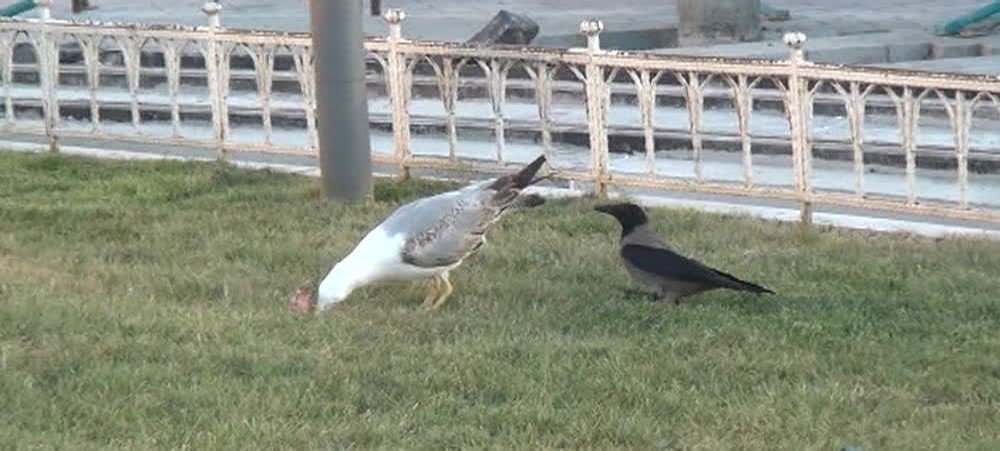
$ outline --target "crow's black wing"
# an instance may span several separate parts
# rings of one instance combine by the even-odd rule
[[[712,283],[717,284],[718,275],[712,269],[668,249],[630,244],[622,247],[621,252],[623,259],[629,264],[645,272],[661,276],[668,279],[682,281]]]
[[[709,267],[695,260],[686,257],[668,249],[633,244],[629,244],[622,247],[621,254],[624,260],[629,264],[645,272],[663,277],[672,280],[697,283],[702,283],[708,285],[757,292],[771,292],[770,290]]]

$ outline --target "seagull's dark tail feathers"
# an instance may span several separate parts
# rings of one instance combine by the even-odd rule
[[[541,155],[528,165],[516,174],[514,176],[514,186],[518,189],[522,189],[542,179],[535,179],[535,175],[546,161],[546,156]]]
[[[535,179],[535,174],[540,170],[541,166],[545,163],[546,159],[544,155],[537,158],[519,172],[498,178],[490,187],[497,190],[522,189],[538,181],[543,178]]]
[[[715,270],[715,272],[723,278],[725,287],[736,290],[751,292],[757,294],[761,294],[765,293],[770,294],[775,294],[775,292],[767,288],[757,284],[743,280],[721,271]]]

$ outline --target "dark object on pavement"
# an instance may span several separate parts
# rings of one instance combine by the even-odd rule
[[[72,0],[71,4],[73,13],[80,13],[89,10],[96,9],[96,6],[90,5],[90,0]]]
[[[497,15],[478,32],[466,42],[472,43],[495,44],[506,44],[525,45],[530,43],[539,33],[539,28],[538,24],[526,16],[504,10],[500,10]]]
[[[761,1],[759,13],[765,20],[772,21],[785,21],[790,20],[790,12],[788,9],[776,8]]]
[[[665,299],[679,305],[683,298],[705,291],[720,288],[724,288],[755,293],[773,293],[773,291],[753,283],[742,280],[679,254],[655,234],[647,228],[648,219],[644,211],[640,206],[630,203],[621,203],[595,206],[594,210],[614,216],[622,226],[621,247],[620,254],[632,278],[640,285],[653,292],[657,300]]]

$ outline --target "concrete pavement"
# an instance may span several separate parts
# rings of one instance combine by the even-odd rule
[[[768,5],[791,11],[791,20],[776,22],[763,21],[765,39],[761,42],[667,49],[662,52],[700,55],[781,58],[787,54],[779,38],[785,31],[801,31],[808,35],[807,56],[811,60],[849,64],[895,64],[912,69],[951,70],[973,73],[1000,73],[1000,63],[994,58],[976,59],[981,56],[1000,52],[1000,38],[990,37],[971,39],[935,37],[933,26],[988,3],[983,0],[956,0],[949,2],[930,2],[919,0],[769,0]],[[505,0],[478,2],[463,0],[390,0],[382,3],[383,10],[391,7],[404,9],[408,15],[404,28],[404,37],[462,42],[475,33],[500,9],[526,14],[538,23],[541,29],[535,43],[540,45],[571,46],[583,44],[576,29],[581,20],[595,16],[605,23],[605,47],[635,50],[672,47],[677,35],[663,32],[675,29],[678,19],[676,0],[572,0]],[[75,16],[69,11],[69,2],[55,2],[53,17],[85,20],[163,24],[204,25],[207,21],[200,9],[205,0],[94,0],[98,8]],[[223,26],[234,28],[304,31],[308,29],[308,0],[273,1],[255,0],[224,0]],[[386,35],[386,27],[380,18],[365,15],[364,30],[368,35]],[[965,58],[959,65],[929,61],[936,58]]]
[[[449,40],[464,40],[480,27],[501,8],[527,14],[541,25],[541,36],[574,33],[580,20],[591,17],[603,19],[607,30],[666,27],[677,23],[676,5],[674,0],[508,0],[471,2],[466,0],[389,0],[382,3],[383,8],[403,8],[409,16],[405,24],[406,35],[419,38]],[[887,30],[922,29],[928,31],[939,22],[974,9],[987,3],[981,0],[955,0],[948,2],[930,2],[919,0],[769,0],[771,6],[790,10],[792,20],[772,23],[771,28],[806,27],[819,34],[825,28],[833,35],[841,27],[857,34],[867,28],[857,24],[867,24]],[[52,12],[56,18],[149,23],[178,23],[188,25],[200,25],[206,22],[200,8],[205,0],[92,0],[99,8],[74,16],[69,9],[69,2],[57,2]],[[308,29],[307,0],[268,1],[260,0],[224,0],[223,24],[231,27],[304,31]],[[384,34],[384,26],[379,18],[365,17],[365,31],[370,34]]]

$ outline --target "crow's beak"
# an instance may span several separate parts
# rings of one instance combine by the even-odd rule
[[[610,209],[611,205],[598,205],[592,208],[594,209],[594,210],[599,212],[606,213],[610,214]]]

